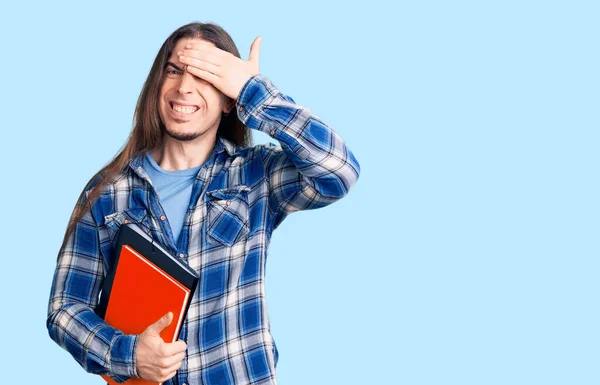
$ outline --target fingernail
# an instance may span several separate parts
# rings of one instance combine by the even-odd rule
[[[183,56],[179,56],[179,60],[183,62],[184,60],[185,62],[185,57]]]
[[[177,52],[178,55],[182,55],[183,54],[183,50],[182,52],[181,50]]]
[[[192,45],[188,43],[186,46],[186,48],[191,48],[192,46]]]

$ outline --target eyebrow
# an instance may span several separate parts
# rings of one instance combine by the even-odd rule
[[[167,66],[169,65],[182,72],[184,72],[182,68],[179,67],[170,61],[167,62]]]

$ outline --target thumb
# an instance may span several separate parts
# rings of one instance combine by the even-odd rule
[[[253,42],[250,49],[250,52],[248,61],[254,61],[258,62],[259,60],[259,55],[260,45],[262,41],[262,37],[258,36]]]
[[[154,323],[147,328],[147,331],[157,334],[160,334],[161,331],[168,327],[171,323],[173,319],[173,312],[169,312],[166,314]]]

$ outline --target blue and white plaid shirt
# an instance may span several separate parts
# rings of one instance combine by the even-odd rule
[[[114,259],[114,240],[123,221],[137,222],[170,251],[184,260],[201,276],[180,335],[187,344],[186,356],[176,376],[179,384],[218,385],[276,384],[275,369],[279,354],[270,331],[264,285],[267,250],[272,232],[290,212],[323,207],[345,196],[358,179],[360,170],[358,162],[340,137],[307,108],[296,104],[291,97],[283,95],[264,75],[255,75],[245,85],[236,101],[237,115],[247,127],[259,130],[278,140],[280,145],[259,145],[249,148],[240,148],[218,137],[213,153],[197,174],[180,238],[176,245],[172,232],[151,181],[142,167],[142,154],[133,158],[125,172],[104,190],[100,197],[78,223],[59,256],[50,294],[47,325],[51,338],[70,353],[87,372],[108,375],[119,383],[137,376],[135,354],[139,336],[124,334],[106,324],[95,312],[104,278]],[[99,181],[96,177],[86,188],[86,193]],[[78,204],[83,204],[84,193]]]

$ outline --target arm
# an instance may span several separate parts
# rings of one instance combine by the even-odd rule
[[[261,75],[254,75],[244,86],[236,103],[239,117],[247,127],[259,130],[278,140],[282,146],[264,147],[263,152],[263,162],[270,187],[269,208],[275,214],[275,228],[287,214],[294,211],[319,208],[327,205],[345,196],[358,179],[360,167],[357,161],[340,136],[306,108],[294,103],[292,98],[284,95],[276,89],[269,79]]]
[[[102,375],[108,375],[119,383],[131,377],[139,377],[136,370],[135,357],[138,335],[126,335],[105,323],[92,309],[96,307],[104,276],[103,262],[100,251],[97,226],[89,209],[75,227],[73,232],[59,253],[48,305],[48,315],[46,323],[50,337],[59,345],[70,353],[73,357],[87,372]],[[80,198],[77,205],[82,205],[85,193]]]

